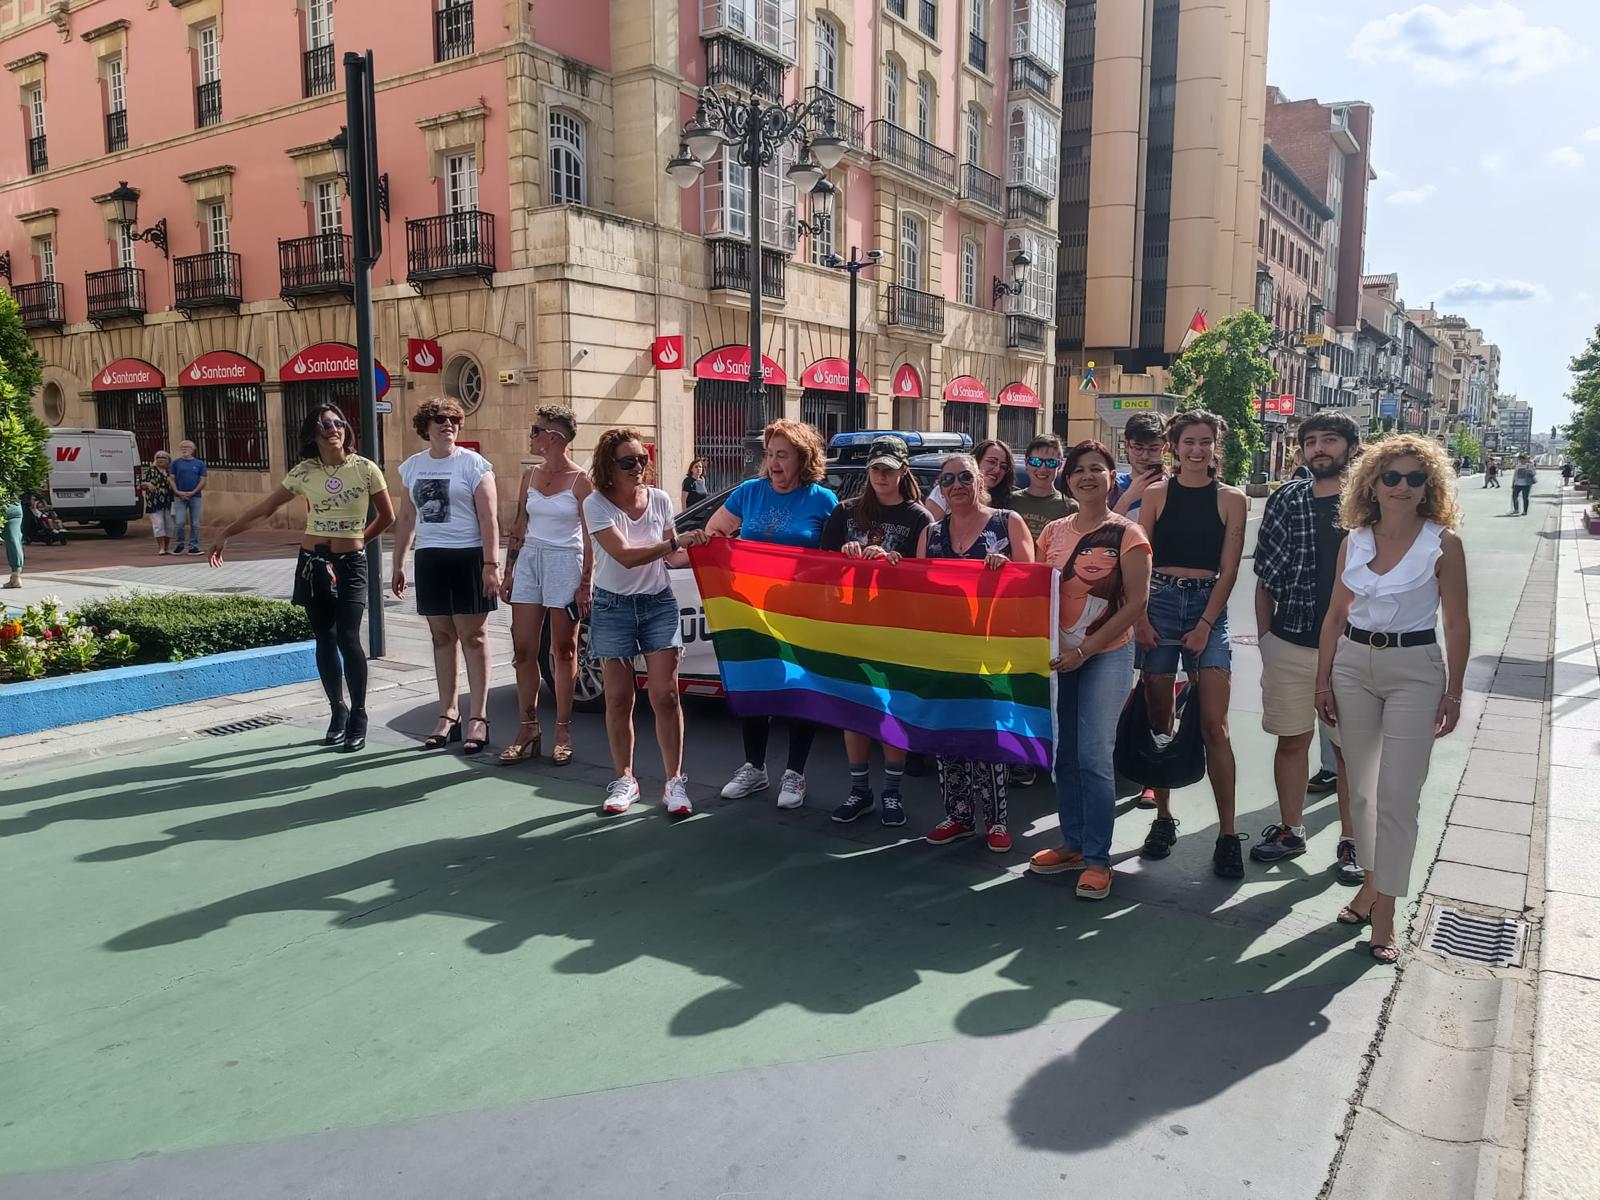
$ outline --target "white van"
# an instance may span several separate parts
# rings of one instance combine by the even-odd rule
[[[51,469],[49,484],[50,502],[63,521],[85,524],[99,523],[110,538],[119,538],[125,535],[129,522],[144,516],[144,505],[136,486],[139,457],[133,432],[109,429],[60,428],[52,430],[46,447]]]

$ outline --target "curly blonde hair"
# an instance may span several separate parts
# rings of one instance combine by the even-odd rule
[[[612,487],[617,471],[615,460],[617,448],[630,441],[637,441],[648,456],[645,433],[632,427],[608,428],[600,435],[594,450],[589,472],[590,479],[595,489],[603,493]],[[649,468],[646,469],[646,480],[648,485]]]
[[[763,432],[762,443],[765,449],[774,437],[781,436],[791,443],[800,455],[800,483],[816,483],[822,481],[826,474],[825,452],[820,434],[809,424],[781,417],[769,424]],[[765,476],[765,465],[761,472]]]
[[[435,415],[444,416],[454,416],[464,423],[465,411],[459,400],[446,396],[437,396],[423,399],[413,414],[413,427],[420,439],[429,441],[429,428]]]
[[[1410,434],[1396,434],[1371,444],[1352,465],[1341,503],[1340,522],[1348,530],[1376,525],[1381,514],[1376,493],[1380,476],[1398,459],[1409,456],[1418,460],[1428,477],[1422,499],[1417,508],[1418,515],[1454,530],[1459,527],[1462,517],[1454,485],[1454,470],[1443,448],[1430,439]]]

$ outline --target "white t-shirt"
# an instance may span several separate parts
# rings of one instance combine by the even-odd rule
[[[593,492],[584,499],[584,515],[587,528],[591,535],[614,527],[627,547],[640,547],[659,543],[668,537],[673,525],[672,503],[666,492],[657,488],[649,488],[647,505],[636,521],[599,492]],[[670,587],[668,569],[663,558],[638,567],[628,568],[619,563],[608,554],[599,539],[593,539],[593,584],[617,595],[653,595]]]
[[[417,514],[416,545],[418,549],[450,548],[459,549],[481,546],[482,540],[475,505],[475,492],[482,479],[494,470],[488,460],[473,450],[458,448],[450,455],[439,459],[427,451],[414,454],[400,465],[399,474],[412,499]]]

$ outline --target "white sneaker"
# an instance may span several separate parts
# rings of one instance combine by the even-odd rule
[[[738,799],[747,797],[756,792],[766,790],[771,786],[766,768],[757,768],[747,761],[736,771],[734,776],[721,792],[722,799]]]
[[[806,793],[806,781],[804,775],[792,770],[786,770],[783,777],[779,795],[776,802],[778,809],[793,809],[804,805]]]
[[[640,798],[640,791],[637,781],[631,776],[626,776],[613,780],[606,788],[607,794],[602,811],[607,814],[620,814],[626,812],[630,806]]]
[[[686,776],[679,775],[667,780],[663,794],[663,801],[668,815],[675,817],[686,817],[693,814],[693,808],[686,790]]]

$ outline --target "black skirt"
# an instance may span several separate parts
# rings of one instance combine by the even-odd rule
[[[426,617],[481,614],[493,611],[498,607],[497,597],[483,595],[482,576],[484,564],[483,547],[476,546],[465,548],[429,548],[416,550],[414,560],[415,588],[418,614]]]

